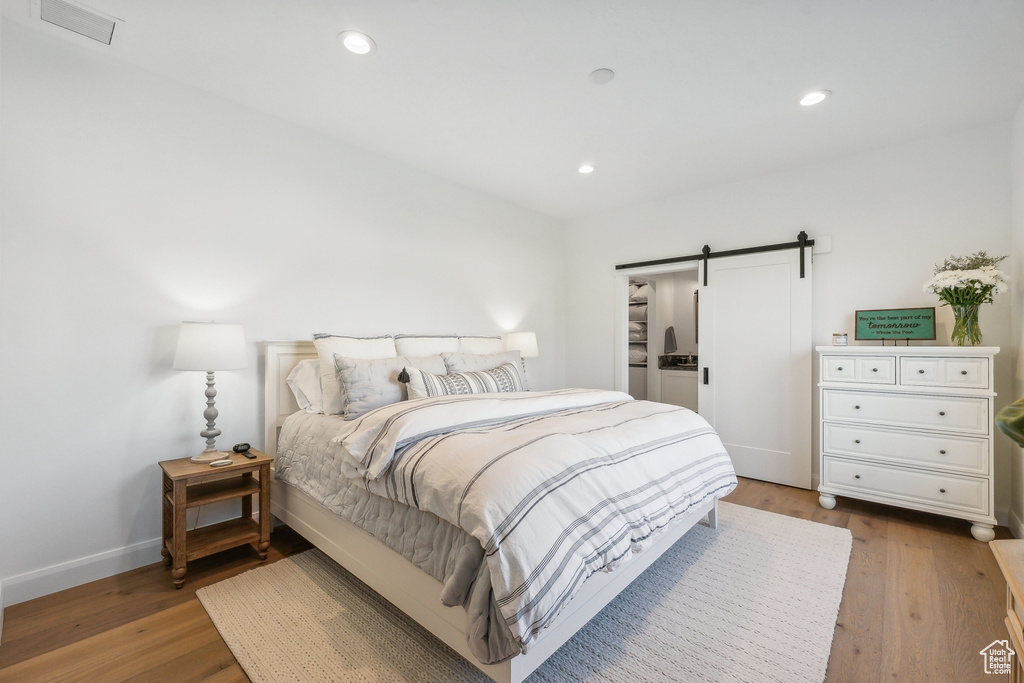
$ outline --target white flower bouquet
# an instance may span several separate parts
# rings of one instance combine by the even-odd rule
[[[1008,292],[1008,277],[995,267],[1006,257],[990,257],[983,250],[969,256],[948,258],[941,264],[936,266],[933,277],[924,283],[922,291],[937,294],[943,305],[950,305],[953,309],[955,318],[952,341],[958,345],[981,343],[981,334],[977,319],[978,307],[984,303],[992,303],[994,294]]]

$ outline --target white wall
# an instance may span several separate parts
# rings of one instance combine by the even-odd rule
[[[715,251],[795,240],[800,229],[813,236],[832,236],[832,251],[814,258],[813,343],[830,345],[832,332],[853,332],[853,316],[856,309],[937,306],[936,297],[922,292],[921,284],[931,276],[934,265],[948,256],[985,250],[992,254],[1007,254],[1010,248],[1010,125],[1004,123],[672,197],[570,223],[567,274],[567,383],[580,386],[612,388],[614,367],[614,264],[699,253],[705,242]],[[1004,295],[980,312],[985,344],[1003,347],[996,363],[998,406],[1013,393],[1009,378],[1016,361],[1016,338],[1010,333],[1010,297]],[[1009,500],[1009,439],[997,436],[997,508],[1004,520]],[[948,343],[952,317],[948,308],[937,308],[939,343]]]
[[[1011,317],[1012,342],[1017,350],[1017,361],[1013,375],[1012,391],[1007,395],[1007,401],[1000,401],[1000,405],[1007,403],[1024,396],[1024,101],[1021,102],[1012,124],[1012,165],[1011,169],[1012,189],[1012,262],[1009,268],[1011,279]],[[1024,536],[1024,466],[1021,449],[1011,442],[1009,449],[1011,456],[1011,482],[1012,490],[1010,512],[1010,525],[1018,539]]]
[[[0,294],[2,294],[2,271],[3,235],[3,223],[2,219],[3,211],[3,193],[2,174],[0,174]],[[3,594],[3,581],[0,577],[0,639],[2,639],[4,614],[4,608],[5,604]],[[2,54],[3,17],[2,12],[0,12],[0,54]],[[3,75],[2,63],[0,63],[0,112],[2,112],[2,73]],[[0,328],[2,328],[4,323],[2,304],[2,298],[0,298]],[[2,115],[0,118],[0,142],[4,136]],[[2,466],[4,460],[2,451],[0,451],[0,466]],[[0,533],[0,545],[4,542],[5,536]]]
[[[122,63],[100,53],[7,22],[2,29],[0,277],[0,425],[3,471],[0,481],[0,576],[7,604],[159,559],[160,476],[156,462],[202,451],[204,375],[170,369],[179,321],[204,318],[245,324],[251,362],[245,371],[217,373],[220,445],[261,442],[262,372],[258,341],[309,337],[315,331],[367,334],[402,332],[499,333],[510,328],[536,331],[542,356],[530,360],[530,380],[537,389],[563,386],[564,224]]]

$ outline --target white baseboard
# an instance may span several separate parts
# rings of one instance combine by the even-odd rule
[[[1014,537],[1018,539],[1024,538],[1024,522],[1016,510],[1012,509],[1009,512],[1009,518],[1007,526]]]
[[[3,596],[3,584],[4,583],[0,582],[0,642],[2,642],[3,624],[4,607]]]
[[[0,626],[2,626],[2,608],[70,588],[157,562],[163,560],[160,551],[162,539],[157,538],[11,577],[0,579]],[[204,526],[233,518],[239,513],[230,500],[215,505],[192,508],[189,512],[195,511],[195,516],[187,526],[191,529],[198,525],[200,510],[209,509],[209,513],[203,515]],[[257,507],[252,514],[258,523],[260,513]]]
[[[161,560],[160,550],[161,539],[157,538],[139,543],[4,579],[0,583],[0,608],[19,603],[153,563]]]

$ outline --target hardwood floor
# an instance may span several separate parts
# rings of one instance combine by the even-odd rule
[[[892,680],[915,681],[1000,681],[1005,679],[985,674],[980,650],[994,640],[1005,638],[1005,584],[988,545],[973,540],[966,522],[841,498],[833,511],[818,507],[816,492],[742,479],[737,490],[726,499],[733,503],[847,528],[853,533],[853,549],[827,673],[829,683]],[[195,590],[260,565],[250,550],[239,548],[191,562],[184,588],[175,591],[168,571],[161,562],[7,608],[0,648],[0,681],[109,681],[132,680],[195,681],[247,681],[195,596]],[[273,534],[268,563],[306,549],[310,546],[289,528],[278,528]],[[1011,537],[1005,528],[997,528],[997,538]]]

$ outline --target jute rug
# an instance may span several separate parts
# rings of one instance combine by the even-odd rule
[[[852,545],[850,531],[722,502],[718,530],[699,524],[529,677],[529,682],[604,681],[749,681],[821,682],[825,675]],[[201,589],[198,596],[242,668],[255,683],[283,681],[357,681],[476,682],[489,680],[440,642],[315,549]]]

